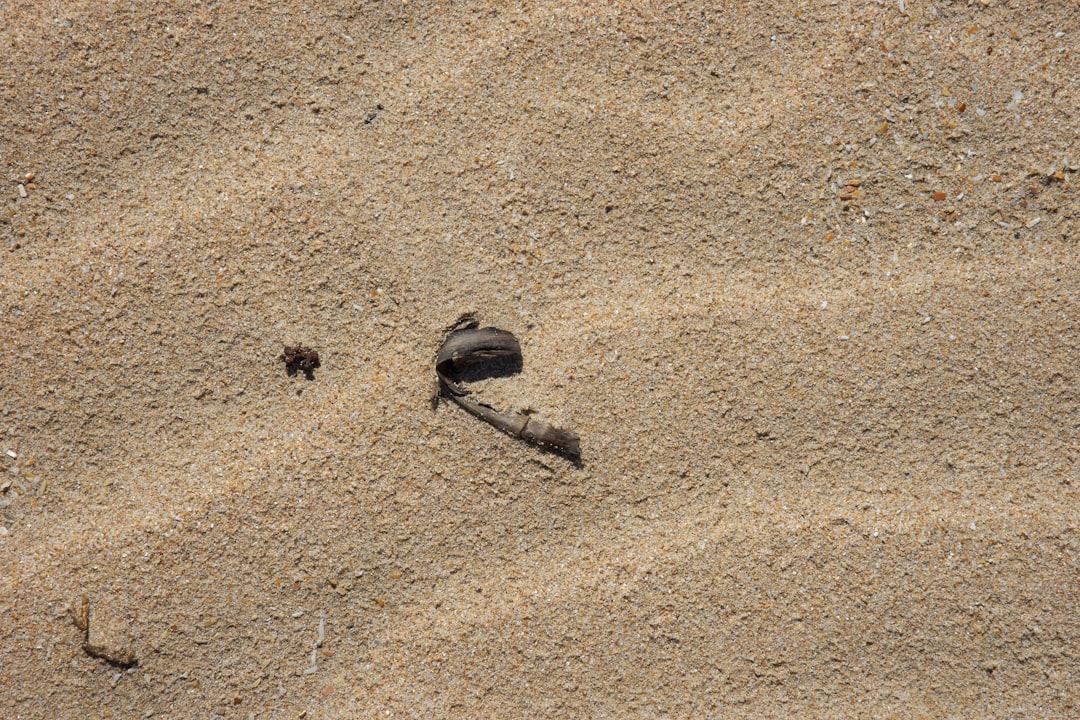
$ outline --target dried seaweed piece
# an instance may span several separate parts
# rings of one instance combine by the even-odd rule
[[[294,376],[298,371],[303,371],[308,380],[313,379],[313,370],[321,365],[317,351],[300,346],[289,346],[285,345],[283,354],[278,358],[285,363],[287,372],[290,377]]]
[[[522,357],[519,343],[512,333],[493,327],[479,328],[475,316],[467,315],[449,328],[449,332],[436,356],[436,371],[439,382],[439,396],[452,400],[469,413],[507,433],[559,453],[576,462],[580,462],[579,436],[572,432],[560,429],[524,413],[502,413],[469,397],[469,392],[459,384],[470,372],[480,368],[485,376],[513,374],[521,370]]]

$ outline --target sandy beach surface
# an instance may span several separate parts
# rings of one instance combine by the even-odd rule
[[[4,1],[0,11],[0,713],[7,718],[604,718],[842,717],[1071,718],[1080,712],[1080,7],[1072,0],[559,3]],[[527,412],[581,434],[581,465],[499,432],[448,403],[432,410],[433,359],[447,327],[468,311],[520,339],[523,371],[470,384],[477,397],[499,409]],[[280,354],[295,343],[317,350],[321,365],[289,376]]]

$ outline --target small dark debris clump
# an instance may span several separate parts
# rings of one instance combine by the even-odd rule
[[[364,119],[364,124],[369,124],[375,120],[379,112],[372,112]],[[380,111],[384,110],[384,106],[381,103],[376,105],[376,111]]]
[[[313,379],[313,371],[320,366],[320,360],[317,351],[300,346],[285,346],[283,354],[278,358],[285,363],[287,372],[290,377],[294,376],[298,371],[303,371],[307,379]]]

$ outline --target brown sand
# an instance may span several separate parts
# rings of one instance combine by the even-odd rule
[[[936,1],[761,4],[198,2],[10,2],[0,5],[0,163],[3,169],[0,390],[0,709],[4,717],[955,717],[1074,717],[1079,713],[1080,315],[1080,11],[1074,2]],[[582,433],[583,468],[497,432],[451,405],[430,412],[432,360],[445,326],[469,309],[521,338],[525,371],[481,389],[500,409],[523,408]],[[284,374],[282,344],[297,342],[317,348],[323,362],[310,381]],[[126,668],[89,653],[68,609],[88,597],[91,649],[137,658]]]

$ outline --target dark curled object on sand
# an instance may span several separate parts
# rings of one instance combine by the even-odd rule
[[[313,379],[313,370],[320,366],[319,355],[315,350],[298,346],[285,346],[283,354],[278,358],[286,364],[286,369],[289,376],[293,376],[299,371],[303,371],[308,379]]]
[[[579,436],[572,432],[556,428],[532,416],[521,413],[500,413],[489,406],[475,401],[459,383],[472,371],[488,369],[486,376],[513,374],[520,370],[522,362],[520,345],[512,333],[492,327],[478,328],[476,319],[466,316],[452,328],[436,355],[436,371],[439,381],[439,397],[451,399],[466,411],[505,432],[560,454],[576,463],[580,463]]]

